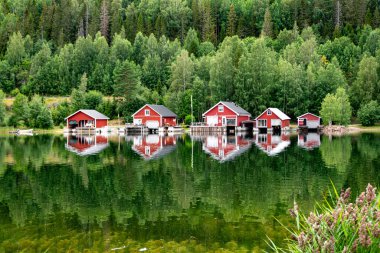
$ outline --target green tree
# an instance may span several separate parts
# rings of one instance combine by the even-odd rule
[[[328,94],[327,94],[322,103],[321,108],[320,114],[322,118],[324,123],[327,124],[328,122],[329,126],[331,126],[336,118],[336,116],[338,113],[337,100],[335,95],[330,93]]]
[[[49,129],[53,127],[53,121],[51,111],[45,106],[43,106],[40,113],[37,118],[36,122],[38,127],[44,129]]]
[[[4,125],[5,119],[5,117],[6,107],[4,102],[5,96],[4,92],[1,89],[0,91],[0,125]]]
[[[94,90],[87,92],[85,95],[85,102],[87,106],[87,109],[97,109],[103,101],[103,96],[99,91],[95,91]]]
[[[197,34],[197,32],[192,28],[190,28],[186,36],[184,43],[184,49],[185,49],[189,52],[190,56],[192,54],[196,56],[198,56],[198,55],[200,44]]]
[[[125,98],[126,101],[130,102],[135,98],[136,92],[138,92],[137,86],[139,85],[140,81],[140,72],[137,66],[133,62],[127,61],[122,62],[118,62],[116,66],[113,74],[114,84],[114,95],[116,96]]]
[[[377,101],[371,101],[365,104],[362,104],[358,112],[358,116],[359,120],[363,126],[373,126],[376,122],[380,120],[380,107]]]
[[[235,10],[234,4],[231,4],[229,10],[228,16],[227,23],[226,35],[228,36],[232,36],[236,34],[236,28],[237,16]]]
[[[344,88],[339,87],[335,94],[328,94],[325,98],[322,103],[320,114],[326,125],[327,122],[331,126],[333,122],[343,125],[348,125],[350,122],[352,112],[351,111],[351,106],[347,95]]]
[[[30,118],[28,122],[28,127],[39,128],[40,128],[40,122],[38,121],[38,117],[41,113],[44,106],[42,99],[39,95],[34,95],[31,100],[29,104],[29,114]]]
[[[29,113],[28,98],[24,95],[20,93],[15,97],[15,98],[14,102],[12,106],[13,115],[13,120],[15,124],[16,125],[23,124],[27,125],[28,123],[29,118],[30,120]]]
[[[87,106],[85,98],[86,98],[87,85],[87,81],[88,81],[86,73],[82,75],[81,81],[78,89],[73,89],[72,93],[71,94],[71,98],[72,110],[75,111],[82,109],[87,109]]]
[[[270,10],[268,7],[265,12],[263,25],[261,35],[263,36],[272,37],[273,35],[273,26],[272,19],[271,15]]]
[[[354,109],[358,110],[361,104],[366,104],[373,100],[378,100],[378,92],[380,89],[378,73],[379,64],[376,60],[376,58],[371,56],[365,55],[362,59],[359,65],[359,69],[357,75],[357,77],[352,86],[350,91]]]
[[[338,124],[347,126],[350,122],[352,114],[352,111],[348,95],[345,89],[341,87],[339,87],[336,92],[337,107],[337,111],[338,111],[336,120]]]

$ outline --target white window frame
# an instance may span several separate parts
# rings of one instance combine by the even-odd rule
[[[218,112],[224,112],[224,106],[225,105],[222,104],[218,105]]]
[[[259,119],[258,122],[258,127],[267,127],[267,120],[265,119]],[[264,124],[260,124],[260,122],[266,122]]]
[[[271,109],[270,111],[268,108],[267,113],[267,115],[272,115]]]
[[[150,110],[149,109],[145,109],[145,116],[150,116]]]

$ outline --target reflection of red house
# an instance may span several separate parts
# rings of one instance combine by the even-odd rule
[[[306,134],[298,134],[298,146],[302,147],[309,150],[320,146],[321,143],[320,136],[318,133],[308,133]]]
[[[256,125],[258,129],[263,129],[272,130],[279,129],[284,130],[288,130],[290,127],[290,117],[289,117],[277,108],[267,108],[263,113],[256,118]]]
[[[133,141],[133,145],[132,149],[137,153],[147,160],[156,159],[164,156],[171,152],[175,149],[176,143],[177,141],[175,136],[170,136],[150,135],[144,136],[134,136]]]
[[[108,122],[109,118],[101,113],[95,110],[78,110],[78,111],[72,114],[66,118],[65,119],[67,123],[67,128],[73,129],[77,127],[82,127],[91,126],[96,128],[100,128],[108,126]]]
[[[67,138],[66,149],[77,154],[81,156],[96,154],[103,150],[109,146],[108,139],[107,137],[98,135],[82,135],[78,136],[70,135]]]
[[[252,141],[248,139],[244,139],[244,138],[240,136],[235,136],[219,135],[217,136],[205,136],[203,143],[203,150],[210,155],[216,160],[223,162],[234,159],[238,156],[247,151],[252,145]]]
[[[251,114],[242,108],[238,106],[232,102],[225,102],[221,101],[216,104],[203,114],[204,119],[205,117],[205,122],[207,126],[242,126],[242,122],[250,119]]]
[[[170,110],[166,107],[162,105],[147,104],[141,108],[135,113],[133,115],[133,123],[136,125],[144,125],[149,128],[153,129],[157,129],[163,126],[177,126],[177,115]]]
[[[320,125],[321,118],[318,116],[311,113],[306,113],[302,115],[298,117],[297,116],[298,122],[298,127],[306,127],[310,129],[317,129]]]
[[[277,135],[270,133],[266,133],[264,134],[257,134],[255,140],[256,145],[263,151],[269,155],[270,156],[274,156],[280,153],[285,150],[285,148],[289,146],[290,144],[290,138],[288,134],[282,133],[281,135]]]

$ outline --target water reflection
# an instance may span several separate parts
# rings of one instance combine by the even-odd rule
[[[321,145],[321,141],[320,134],[316,133],[299,133],[298,136],[298,146],[306,149],[309,150],[319,147]]]
[[[174,150],[175,150],[177,142],[177,136],[173,135],[170,136],[166,135],[141,135],[137,136],[129,136],[129,139],[133,139],[133,144],[132,149],[146,160],[158,159],[165,156]]]
[[[290,137],[291,143],[282,154],[274,158],[256,148],[249,148],[232,162],[219,163],[214,161],[204,150],[207,140],[204,136],[198,142],[186,135],[172,139],[176,150],[153,162],[147,162],[133,151],[134,141],[144,137],[129,137],[131,141],[122,141],[114,137],[109,136],[109,147],[99,154],[85,157],[66,151],[67,138],[62,136],[40,135],[32,137],[0,136],[0,252],[44,252],[48,251],[67,252],[106,252],[124,245],[136,245],[140,247],[126,250],[133,252],[145,247],[158,252],[173,242],[180,243],[191,238],[207,250],[214,251],[215,247],[220,248],[236,244],[250,251],[270,251],[266,242],[269,237],[279,243],[289,235],[280,224],[294,224],[288,213],[295,199],[306,213],[312,209],[316,200],[323,201],[324,194],[333,181],[336,188],[351,187],[353,194],[360,192],[368,183],[380,185],[380,134],[364,134],[352,136],[330,138],[321,136],[321,146],[312,150],[301,148],[297,145],[297,135]],[[217,137],[215,142],[227,146],[233,143],[243,149],[239,143],[258,141],[260,137],[255,135],[253,140],[242,137]],[[165,147],[173,136],[157,138]],[[150,246],[148,240],[160,243],[159,247]],[[145,137],[145,142],[152,142],[157,136]],[[265,135],[260,140],[272,138]],[[194,156],[194,168],[190,165]],[[184,250],[191,251],[190,246]],[[235,246],[232,252],[238,251]]]
[[[203,144],[202,149],[213,158],[221,162],[229,161],[234,159],[238,156],[249,150],[252,144],[252,139],[241,136],[214,135],[216,136],[205,136],[200,138]]]
[[[97,135],[67,135],[67,140],[65,146],[66,150],[68,150],[71,152],[75,153],[80,156],[85,156],[97,154],[107,148],[109,145],[107,136]]]
[[[289,133],[283,133],[279,134],[271,133],[266,133],[264,134],[256,134],[255,137],[255,142],[256,146],[270,156],[274,156],[277,155],[285,150],[290,144],[290,138]]]

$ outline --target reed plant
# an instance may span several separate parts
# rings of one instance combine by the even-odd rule
[[[269,238],[270,248],[275,252],[360,252],[380,252],[380,221],[379,198],[376,194],[376,188],[369,184],[364,191],[353,201],[351,201],[351,189],[349,188],[338,193],[335,187],[330,190],[327,198],[322,202],[317,204],[313,212],[308,215],[306,215],[299,211],[297,203],[294,203],[294,207],[290,210],[290,215],[295,218],[297,224],[297,228],[293,230],[287,229],[291,233],[291,237],[284,248],[277,247]]]

